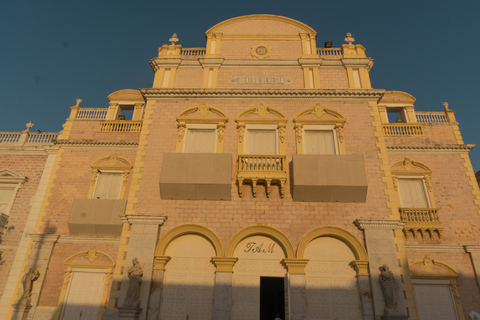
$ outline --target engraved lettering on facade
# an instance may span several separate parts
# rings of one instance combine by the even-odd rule
[[[254,242],[248,242],[245,247],[246,247],[244,250],[245,253],[273,253],[274,251],[275,243],[272,243],[267,246],[263,243],[256,244],[258,243]]]
[[[239,86],[284,86],[291,83],[292,81],[291,79],[282,75],[239,75],[229,81],[236,84]]]

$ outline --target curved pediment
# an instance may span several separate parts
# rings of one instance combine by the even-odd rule
[[[335,123],[342,122],[342,123],[346,121],[345,117],[340,113],[331,109],[323,108],[319,103],[314,106],[316,107],[306,109],[296,115],[293,121],[296,123],[310,124],[319,123]]]
[[[437,260],[433,260],[426,256],[425,256],[423,260],[419,260],[414,262],[409,266],[412,277],[421,278],[430,278],[428,277],[437,278],[458,278],[458,272],[454,268],[443,262]]]
[[[112,154],[112,155],[100,158],[93,162],[91,166],[93,169],[116,170],[129,170],[132,168],[132,164],[126,159],[122,157],[120,157],[116,154]]]
[[[230,34],[249,34],[253,35],[258,34],[292,34],[297,35],[301,33],[307,33],[317,35],[316,31],[307,25],[299,21],[289,18],[281,16],[265,14],[257,14],[255,15],[249,15],[232,18],[221,22],[212,27],[206,31],[206,35],[217,33]]]
[[[416,100],[413,96],[405,92],[397,91],[386,91],[379,103],[379,105],[387,104],[391,103],[400,104],[413,105]]]
[[[430,174],[432,171],[428,166],[422,163],[417,161],[413,161],[409,158],[405,158],[404,160],[398,161],[392,165],[391,169],[393,174],[400,174],[419,173]]]
[[[107,97],[110,102],[129,102],[133,104],[134,103],[144,103],[144,99],[140,91],[132,89],[122,89],[124,90],[119,90],[112,93]]]
[[[182,112],[177,118],[177,122],[182,123],[224,123],[228,122],[228,117],[220,110],[216,108],[210,107],[203,103],[201,106],[197,107],[190,108]]]
[[[262,103],[255,108],[250,108],[245,110],[239,114],[236,118],[237,123],[253,123],[257,124],[286,123],[287,119],[281,112],[272,108],[267,107]]]
[[[108,254],[97,250],[94,246],[88,250],[79,252],[67,258],[64,262],[66,266],[73,267],[84,267],[99,268],[97,267],[111,268],[115,266],[115,262],[113,258]]]

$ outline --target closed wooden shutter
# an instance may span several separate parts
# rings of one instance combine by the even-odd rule
[[[277,144],[276,135],[276,130],[272,129],[248,129],[247,131],[246,154],[263,155],[276,155],[277,151],[276,142]]]
[[[185,153],[215,153],[215,129],[190,129],[190,127],[187,131],[187,135],[186,142],[184,150]]]
[[[334,135],[332,130],[305,130],[305,134],[304,153],[307,154],[335,154],[335,150]]]
[[[5,187],[0,188],[0,213],[6,214],[10,203],[12,199],[15,188],[13,187]]]
[[[422,283],[414,283],[415,298],[417,303],[418,313],[420,320],[456,320],[458,317],[450,286],[445,280],[423,280]]]
[[[398,185],[402,208],[428,208],[429,206],[424,186],[423,179],[398,178]]]
[[[119,199],[121,189],[123,181],[123,172],[99,172],[98,178],[95,190],[94,197],[92,198],[101,199]]]

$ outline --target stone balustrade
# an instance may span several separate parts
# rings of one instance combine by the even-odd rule
[[[341,48],[317,48],[317,55],[319,55],[323,57],[326,56],[340,57],[342,56],[342,52]]]
[[[439,221],[438,213],[438,209],[434,208],[400,208],[399,211],[401,216],[401,220],[407,222],[422,222],[435,221]]]
[[[103,120],[105,119],[107,115],[108,109],[102,108],[81,108],[79,109],[75,119],[78,120]]]
[[[239,195],[242,196],[242,187],[245,182],[251,182],[253,195],[255,197],[256,195],[257,183],[262,182],[266,184],[266,189],[267,197],[269,197],[271,189],[271,183],[280,183],[280,193],[283,198],[284,194],[284,186],[287,178],[286,163],[286,156],[280,155],[239,155],[237,163],[237,179],[239,186]]]
[[[439,238],[441,239],[443,228],[438,215],[438,208],[399,208],[400,216],[401,220],[406,222],[404,229],[405,236],[408,237],[408,233],[411,232],[415,238],[418,232],[421,236],[423,240],[427,232],[433,240],[433,234],[437,233]]]
[[[182,48],[181,53],[182,56],[202,56],[206,55],[206,48]]]
[[[142,125],[142,121],[119,120],[113,120],[111,121],[103,121],[101,124],[100,132],[140,132],[141,130]]]
[[[385,136],[419,136],[423,135],[422,125],[420,124],[398,123],[394,123],[396,124],[383,124],[383,131]]]
[[[415,112],[416,119],[418,123],[449,123],[447,116],[444,112]]]
[[[27,146],[38,145],[53,144],[53,142],[59,135],[59,133],[52,133],[22,132],[0,132],[0,145],[11,146]]]

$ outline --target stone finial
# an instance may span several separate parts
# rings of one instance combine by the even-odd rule
[[[449,111],[450,110],[449,107],[449,103],[447,102],[442,102],[442,105],[445,109],[445,111]]]
[[[23,131],[21,132],[29,132],[30,130],[34,125],[35,124],[31,121],[29,121],[26,125],[26,129]]]
[[[174,33],[170,39],[169,40],[169,41],[171,45],[175,45],[179,40],[176,33]]]
[[[347,37],[343,40],[349,45],[352,45],[355,40],[352,36],[351,33],[347,33],[346,36]]]
[[[82,99],[76,99],[76,103],[75,107],[77,107],[78,108],[80,103],[82,102]]]

